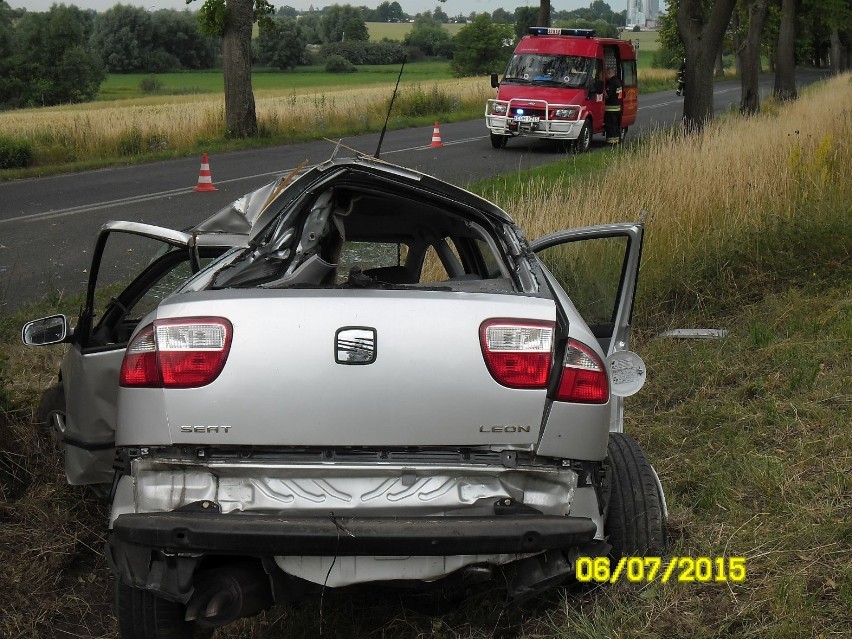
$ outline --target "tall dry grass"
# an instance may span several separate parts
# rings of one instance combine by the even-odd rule
[[[131,156],[166,150],[180,151],[193,150],[201,141],[225,138],[224,99],[222,95],[200,94],[194,95],[143,98],[138,100],[103,102],[13,111],[0,113],[0,136],[30,143],[38,163],[78,162],[109,157]],[[376,129],[384,122],[393,85],[334,91],[256,91],[256,108],[260,132],[269,138],[301,139]],[[425,87],[415,83],[402,83],[392,115],[399,118],[423,115],[406,109],[407,104],[424,102],[451,111],[481,109],[492,91],[486,78],[435,81]]]
[[[798,101],[783,107],[768,101],[759,116],[746,118],[733,114],[713,120],[699,136],[683,136],[678,130],[662,131],[630,152],[621,152],[604,172],[577,178],[555,180],[550,176],[527,183],[524,187],[494,197],[534,237],[567,227],[638,220],[642,211],[647,211],[646,241],[643,256],[643,287],[663,292],[669,282],[707,275],[731,249],[746,253],[767,250],[759,239],[763,233],[782,228],[795,235],[797,228],[804,234],[811,220],[831,215],[852,233],[852,180],[849,173],[852,159],[852,74],[843,74],[803,94]],[[849,245],[849,236],[834,240]]]

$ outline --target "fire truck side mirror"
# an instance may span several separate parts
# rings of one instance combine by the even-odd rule
[[[490,74],[491,86],[493,88],[498,88],[499,85],[498,74],[494,73]]]

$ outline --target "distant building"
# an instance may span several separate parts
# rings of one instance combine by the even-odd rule
[[[659,0],[627,0],[627,25],[631,27],[638,24],[641,28],[655,27],[658,23],[659,15]]]

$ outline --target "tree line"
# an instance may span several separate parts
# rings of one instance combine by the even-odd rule
[[[0,0],[0,108],[16,108],[93,100],[107,73],[147,72],[157,73],[214,68],[222,56],[222,41],[214,20],[199,24],[199,14],[216,5],[214,13],[222,13],[224,2],[205,3],[200,11],[166,9],[152,12],[140,7],[118,4],[100,13],[64,4],[54,5],[45,13],[10,8],[6,0]],[[255,17],[263,21],[263,27],[251,44],[250,54],[252,63],[287,71],[299,65],[326,62],[329,71],[351,71],[359,64],[387,64],[429,57],[452,59],[459,46],[442,25],[449,22],[475,23],[477,14],[452,18],[439,8],[411,16],[403,11],[400,3],[384,1],[374,9],[337,4],[302,13],[287,5],[271,13],[269,3],[254,3]],[[624,14],[615,14],[603,0],[596,0],[589,8],[555,13],[555,17],[572,26],[596,28],[600,35],[615,36]],[[519,7],[513,13],[499,7],[488,16],[494,32],[506,36],[509,25],[517,38],[536,22],[537,8]],[[370,42],[366,22],[412,22],[412,30],[400,41]],[[481,70],[468,64],[471,57],[463,52],[454,69],[465,76]]]
[[[450,18],[440,7],[409,17],[398,2],[384,1],[374,9],[337,4],[301,13],[287,5],[276,10],[267,0],[198,0],[197,11],[160,10],[155,12],[120,4],[100,13],[60,4],[43,13],[11,9],[5,0],[0,0],[0,107],[36,106],[90,100],[95,96],[107,72],[159,72],[213,68],[221,60],[225,81],[227,131],[236,136],[253,135],[256,130],[251,82],[252,64],[285,70],[322,61],[331,72],[353,71],[360,64],[386,64],[427,56],[451,59],[455,75],[477,75],[502,70],[514,44],[531,25],[594,28],[599,36],[616,38],[627,12],[614,12],[604,0],[594,0],[588,7],[572,11],[551,11],[550,0],[540,0],[539,5]],[[697,127],[712,116],[712,78],[724,51],[733,52],[743,87],[743,112],[758,111],[757,80],[762,56],[767,58],[776,74],[776,95],[783,99],[795,97],[794,69],[797,62],[823,63],[828,58],[839,71],[848,68],[852,17],[849,0],[666,0],[667,12],[661,16],[660,38],[664,49],[655,57],[659,66],[672,66],[686,58],[688,92],[683,113],[686,122]],[[366,21],[413,22],[403,41],[370,42]],[[464,27],[452,38],[442,24],[463,21]],[[258,38],[252,36],[255,23],[259,28]]]
[[[783,101],[796,98],[795,68],[797,64],[810,64],[817,67],[830,65],[836,73],[848,70],[852,61],[852,4],[846,0],[666,0],[667,10],[660,18],[661,57],[685,62],[687,88],[684,109],[684,121],[688,129],[700,129],[712,116],[713,76],[720,74],[722,55],[727,51],[733,55],[741,86],[740,110],[745,114],[756,114],[760,108],[758,82],[762,59],[766,59],[774,76],[773,96]]]

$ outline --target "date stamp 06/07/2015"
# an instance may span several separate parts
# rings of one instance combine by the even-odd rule
[[[576,579],[581,582],[614,583],[621,579],[636,583],[647,583],[659,580],[662,584],[671,581],[707,583],[744,582],[746,578],[746,557],[695,557],[675,556],[668,558],[650,556],[640,557],[622,557],[616,561],[606,557],[577,557],[575,571]]]

